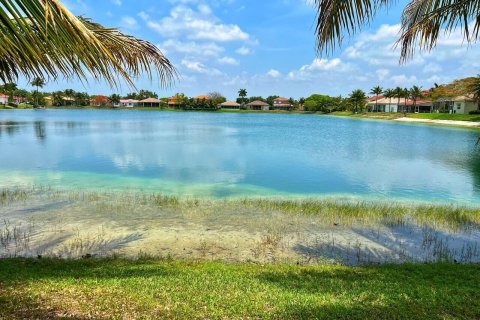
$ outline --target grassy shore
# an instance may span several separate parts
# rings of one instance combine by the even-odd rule
[[[366,267],[269,265],[163,260],[151,260],[145,257],[137,260],[103,259],[63,260],[35,259],[12,259],[0,260],[0,319],[7,319],[178,319],[400,319],[478,319],[480,315],[480,266],[444,264],[372,266]]]
[[[466,115],[458,114],[436,113],[408,113],[407,116],[409,118],[419,119],[438,120],[466,121],[476,122],[480,122],[480,115]],[[382,119],[387,120],[392,120],[404,117],[404,113],[391,113],[377,112],[361,113],[355,114],[349,111],[347,112],[334,112],[330,115],[358,118]]]

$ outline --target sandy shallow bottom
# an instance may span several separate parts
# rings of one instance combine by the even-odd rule
[[[143,255],[191,259],[220,260],[230,262],[252,261],[256,262],[329,263],[344,263],[350,265],[415,261],[425,262],[443,260],[463,262],[480,262],[480,233],[478,228],[472,226],[455,230],[438,225],[418,224],[411,220],[395,223],[391,221],[344,221],[333,216],[308,215],[257,208],[239,202],[191,200],[180,204],[160,205],[129,196],[79,198],[68,195],[53,195],[37,195],[24,200],[11,202],[0,206],[0,256],[49,256],[67,258],[119,255],[133,258]]]

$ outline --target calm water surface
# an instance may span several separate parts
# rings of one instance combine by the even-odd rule
[[[215,113],[72,110],[0,110],[0,187],[48,185],[60,188],[141,190],[182,195],[221,197],[236,196],[334,196],[383,199],[454,202],[466,204],[480,204],[480,149],[474,147],[480,133],[474,130],[388,122],[308,115],[246,114]]]

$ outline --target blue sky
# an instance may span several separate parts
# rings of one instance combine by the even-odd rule
[[[398,1],[397,5],[379,14],[375,20],[354,37],[345,42],[342,48],[327,56],[318,56],[315,47],[315,8],[305,0],[260,1],[256,0],[95,0],[63,0],[64,4],[76,14],[89,17],[106,26],[119,28],[123,31],[158,45],[179,71],[181,78],[170,88],[162,89],[156,79],[149,81],[146,77],[136,80],[137,89],[148,89],[158,92],[160,96],[168,96],[181,91],[192,97],[214,91],[220,92],[230,99],[235,99],[239,88],[246,88],[249,95],[278,95],[297,98],[315,93],[335,95],[345,95],[358,88],[368,91],[375,85],[386,87],[420,85],[425,88],[430,88],[434,82],[443,83],[459,78],[480,73],[480,47],[463,45],[462,37],[457,34],[441,38],[438,46],[433,52],[420,54],[403,66],[398,63],[399,53],[392,48],[398,33],[401,10],[407,1]],[[44,89],[53,90],[69,88],[94,94],[126,93],[133,90],[125,85],[118,89],[112,89],[106,83],[91,81],[87,84],[59,80],[48,84]],[[28,86],[24,79],[18,82],[23,88]]]

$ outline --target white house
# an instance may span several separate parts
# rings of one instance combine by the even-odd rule
[[[401,98],[386,98],[383,96],[378,96],[369,98],[367,103],[367,107],[370,111],[377,112],[414,112],[427,113],[432,111],[432,102],[428,100],[419,99],[415,101],[409,99]]]
[[[0,94],[0,104],[7,104],[8,102],[8,96],[3,94]]]
[[[449,109],[449,113],[458,114],[468,114],[472,111],[479,110],[479,106],[477,101],[474,99],[473,95],[464,95],[453,98],[453,103],[452,103]]]
[[[122,107],[129,107],[129,108],[138,106],[140,102],[139,100],[129,99],[121,99],[120,102],[119,106]]]

